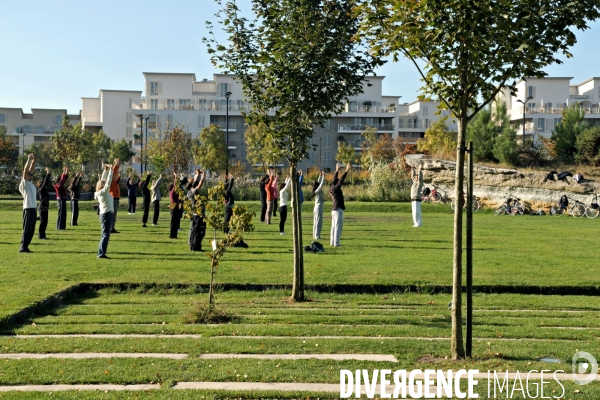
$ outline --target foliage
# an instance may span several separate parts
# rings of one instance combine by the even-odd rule
[[[409,58],[417,68],[424,83],[422,95],[436,97],[457,121],[458,129],[456,159],[455,198],[459,198],[463,189],[466,130],[468,122],[505,88],[515,93],[517,80],[526,77],[545,77],[544,68],[553,63],[560,63],[559,54],[571,56],[568,50],[576,41],[575,29],[586,30],[589,23],[600,16],[598,0],[539,2],[524,0],[485,0],[476,2],[464,0],[438,1],[408,0],[366,0],[357,11],[363,16],[363,34],[369,38],[373,52],[377,55],[392,55],[396,61],[400,55]],[[451,352],[453,359],[464,358],[462,334],[462,252],[463,228],[462,207],[456,207],[454,221],[454,236]]]
[[[200,216],[213,230],[213,252],[207,254],[211,261],[211,277],[209,295],[209,315],[215,314],[215,301],[214,297],[215,281],[216,272],[219,266],[219,262],[229,248],[242,241],[244,232],[250,232],[254,230],[254,226],[252,220],[256,214],[243,206],[235,206],[233,209],[233,215],[229,222],[229,232],[221,239],[217,241],[217,232],[222,232],[224,228],[225,206],[225,186],[223,182],[219,182],[218,184],[208,189],[208,197],[203,196],[196,194],[195,198],[193,203],[178,186],[176,189],[181,199],[184,199],[183,206],[185,214],[188,218],[192,218],[194,214]]]
[[[53,160],[63,165],[72,166],[82,166],[90,163],[103,161],[108,159],[109,152],[113,143],[111,139],[106,136],[101,129],[98,133],[92,134],[88,131],[83,129],[81,122],[74,126],[70,122],[68,116],[64,114],[60,129],[56,130],[54,134],[51,138],[52,145],[47,148],[51,148]]]
[[[237,316],[227,311],[220,309],[214,306],[207,305],[199,302],[194,304],[192,309],[190,310],[183,316],[182,321],[185,324],[219,324],[235,322],[240,320],[239,316]]]
[[[246,145],[246,156],[249,163],[254,166],[260,166],[261,170],[266,171],[270,165],[271,166],[281,163],[282,159],[281,152],[275,143],[275,139],[273,136],[273,129],[266,129],[264,123],[261,123],[249,126],[244,134]]]
[[[362,92],[364,79],[382,62],[368,51],[357,36],[359,20],[352,13],[360,0],[332,0],[325,2],[306,0],[252,0],[253,19],[249,20],[242,16],[235,0],[218,0],[223,9],[216,15],[229,39],[229,46],[218,44],[214,38],[212,23],[206,22],[213,39],[204,39],[214,65],[236,75],[236,79],[241,83],[245,97],[253,106],[243,114],[250,125],[258,125],[269,131],[280,156],[289,160],[292,197],[298,191],[297,166],[300,161],[307,158],[315,127],[321,126],[334,115],[343,112],[347,99]],[[292,212],[294,267],[292,296],[294,300],[304,300],[304,270],[302,240],[302,229],[299,202],[293,202],[291,206]]]
[[[193,148],[194,159],[196,163],[200,165],[206,170],[213,172],[223,171],[226,170],[228,149],[225,143],[225,132],[218,126],[211,124],[211,125],[202,129],[198,139],[194,141]]]
[[[148,140],[146,151],[148,161],[154,171],[161,173],[173,174],[173,172],[182,173],[186,173],[193,169],[194,163],[192,149],[192,139],[190,135],[181,124],[174,127],[168,127],[164,134],[160,133],[158,137],[154,136]]]
[[[575,160],[580,163],[587,163],[596,166],[600,165],[600,127],[589,127],[581,132],[577,137],[575,145],[577,152],[575,156]]]
[[[135,153],[131,148],[129,143],[124,139],[120,140],[115,142],[112,146],[110,150],[110,159],[115,160],[113,159],[117,159],[124,163],[129,162]]]
[[[380,162],[389,163],[395,158],[396,154],[395,147],[395,143],[392,137],[389,133],[384,133],[386,134],[381,135],[378,139],[373,145],[371,149],[371,159],[375,162]]]
[[[372,148],[377,141],[377,136],[378,136],[376,127],[367,126],[365,130],[361,134],[362,138],[363,137],[361,146],[362,150],[360,156],[360,164],[363,169],[369,169],[372,162],[372,156],[371,152]]]
[[[402,179],[401,175],[397,174],[386,162],[374,162],[370,168],[370,178],[368,192],[371,198],[376,201],[397,201],[407,199],[407,194],[410,190],[410,181],[406,178]]]
[[[576,142],[578,136],[590,125],[584,121],[585,112],[579,104],[573,104],[570,106],[565,108],[562,113],[561,122],[555,126],[555,127],[552,137],[556,144],[556,155],[559,160],[565,162],[573,162],[575,159],[575,155],[577,152]]]
[[[474,151],[473,154],[475,162],[484,161],[494,161],[493,148],[495,144],[497,134],[497,130],[494,122],[492,119],[492,108],[489,106],[481,110],[469,123],[467,127],[467,142],[473,142]]]
[[[19,153],[19,146],[10,136],[6,134],[6,129],[4,126],[0,126],[0,165],[12,165],[14,166],[18,159]]]
[[[517,147],[517,157],[519,165],[528,167],[539,166],[542,161],[548,159],[548,154],[539,134],[530,137],[526,137]]]
[[[419,139],[417,142],[417,147],[418,151],[425,152],[438,157],[445,158],[449,157],[455,150],[457,145],[456,133],[449,130],[444,120],[440,119],[431,125],[426,131],[423,139]]]
[[[61,167],[61,163],[56,161],[53,156],[53,143],[50,141],[39,143],[34,143],[25,149],[25,154],[33,153],[36,157],[36,167],[47,167],[53,170],[59,170]]]

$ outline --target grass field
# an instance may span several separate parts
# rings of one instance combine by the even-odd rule
[[[407,205],[349,204],[344,221],[341,248],[328,248],[329,222],[326,214],[324,233],[325,254],[306,254],[307,303],[287,304],[292,270],[290,220],[284,237],[279,235],[277,225],[257,224],[256,231],[245,236],[249,249],[232,249],[223,259],[216,280],[222,284],[271,285],[265,290],[219,290],[217,304],[240,317],[235,323],[220,325],[185,325],[182,318],[199,301],[207,301],[204,285],[210,280],[207,253],[191,253],[186,246],[187,232],[180,232],[180,239],[168,240],[168,214],[163,212],[159,227],[140,228],[141,212],[131,217],[121,210],[116,228],[122,233],[111,236],[108,261],[95,258],[99,237],[99,224],[92,211],[82,211],[80,226],[59,232],[49,227],[47,242],[33,241],[30,254],[17,253],[21,230],[21,213],[4,204],[0,216],[0,314],[4,335],[37,335],[0,337],[0,353],[161,353],[188,354],[184,360],[123,358],[71,360],[55,359],[0,360],[0,385],[71,383],[161,383],[162,390],[138,393],[144,398],[213,398],[215,393],[168,389],[173,383],[187,381],[218,381],[339,383],[339,369],[470,368],[504,370],[560,369],[570,372],[572,355],[579,350],[600,356],[600,304],[595,295],[600,284],[596,240],[600,221],[567,217],[512,217],[477,214],[475,220],[474,284],[481,289],[475,296],[474,358],[460,363],[449,362],[450,313],[447,307],[450,296],[442,291],[451,284],[452,214],[442,207],[425,208],[423,229],[413,229]],[[394,354],[399,363],[363,361],[306,360],[200,359],[206,353],[267,354]],[[58,302],[35,308],[33,314],[10,324],[8,318],[80,283],[88,283]],[[565,398],[600,399],[600,388],[596,383],[583,387],[565,383]],[[72,337],[67,334],[194,334],[202,337]],[[580,296],[504,294],[482,293],[506,290],[535,290],[579,292]],[[306,393],[249,393],[219,392],[220,397],[306,397]],[[136,393],[62,393],[59,398],[129,398]],[[312,213],[304,212],[304,243],[311,242]],[[546,356],[561,359],[559,364],[540,363],[535,359]],[[36,398],[50,394],[12,394],[19,398]]]

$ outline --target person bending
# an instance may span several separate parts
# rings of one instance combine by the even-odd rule
[[[48,223],[49,196],[48,185],[51,181],[51,174],[50,169],[46,166],[46,174],[43,180],[38,182],[38,193],[40,200],[38,207],[38,211],[40,222],[38,233],[38,238],[42,240],[46,240],[46,230]]]
[[[19,190],[23,197],[23,229],[19,252],[24,253],[30,253],[29,245],[34,235],[37,216],[36,215],[36,187],[32,182],[35,163],[35,157],[33,153],[30,153],[27,158],[23,171],[22,178],[19,185]]]
[[[336,162],[336,171],[330,188],[330,192],[333,201],[332,210],[332,223],[330,237],[330,246],[337,247],[341,246],[340,241],[342,231],[344,210],[345,210],[344,199],[342,188],[343,183],[347,175],[347,173],[350,167],[350,163],[347,164],[345,172],[342,174],[341,178],[338,178],[340,164]]]

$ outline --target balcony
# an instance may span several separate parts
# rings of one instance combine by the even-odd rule
[[[345,107],[345,112],[352,113],[396,113],[396,106],[382,106],[374,104],[373,105],[365,104],[347,103]]]
[[[366,124],[339,124],[337,131],[340,132],[353,132],[360,133],[366,130],[367,128],[372,127],[376,128],[378,132],[391,132],[395,130],[394,124],[374,124],[370,125]]]
[[[157,99],[157,102],[153,102],[148,99],[142,98],[139,105],[135,104],[132,105],[132,110],[139,110],[174,111],[221,111],[225,113],[227,110],[226,103],[219,99],[183,99],[191,101],[189,103],[185,102],[179,103],[179,99],[164,99],[166,98]],[[251,109],[251,106],[245,102],[236,100],[229,100],[229,111],[235,111],[237,112]],[[167,100],[174,100],[174,102],[170,102]]]
[[[39,126],[35,127],[29,126],[24,126],[18,127],[13,131],[8,133],[15,135],[32,134],[42,134],[53,135],[55,131],[62,127],[58,125],[53,126]]]
[[[211,124],[218,126],[220,129],[225,130],[226,130],[226,122],[212,122]],[[236,131],[236,124],[237,123],[229,121],[228,131]]]

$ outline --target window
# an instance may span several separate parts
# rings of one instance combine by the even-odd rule
[[[227,83],[219,83],[218,88],[218,96],[225,96],[225,93],[229,91],[229,84]]]
[[[201,129],[205,127],[206,126],[206,122],[205,115],[199,115],[198,118],[198,128]]]
[[[56,115],[54,118],[54,125],[56,125],[58,126],[62,124],[62,122],[63,116],[61,115]]]
[[[5,114],[0,114],[0,123],[4,124],[5,122],[6,124],[6,119]]]
[[[331,165],[331,152],[329,151],[324,151],[323,154],[323,164],[326,165]]]
[[[533,86],[528,86],[527,89],[527,97],[530,97],[535,98],[535,87]]]
[[[546,106],[545,109],[547,113],[549,111],[553,109],[552,108],[553,103],[549,102],[550,103],[546,103]]]
[[[126,113],[126,123],[131,123],[132,121],[132,113]]]
[[[529,113],[533,113],[535,109],[536,103],[530,103],[532,102],[528,103],[527,104],[527,110]]]
[[[126,135],[124,136],[128,137],[128,138],[133,136],[132,133],[132,127],[126,127]]]
[[[236,100],[237,109],[240,110],[246,109],[245,108],[245,102],[242,100]]]
[[[179,108],[185,110],[190,110],[192,109],[191,104],[191,100],[189,99],[179,99]]]
[[[158,109],[158,99],[150,99],[150,109],[154,110]]]
[[[323,147],[326,148],[331,148],[331,135],[329,134],[324,134],[323,137]]]
[[[428,106],[424,106],[423,109],[423,116],[426,117],[428,116]]]
[[[401,128],[399,129],[403,128],[403,121],[405,121],[401,118],[398,118],[398,128]]]
[[[171,126],[172,122],[173,116],[172,114],[167,114],[165,117],[165,121],[168,127]]]
[[[325,130],[330,131],[331,129],[331,120],[328,120],[323,122],[323,130]]]
[[[561,123],[561,118],[554,118],[554,126],[555,126]]]
[[[208,110],[207,105],[207,100],[205,99],[200,99],[199,101],[198,99],[199,110]]]
[[[175,100],[173,99],[167,99],[167,109],[170,110],[174,110],[175,108]]]
[[[353,118],[353,125],[362,125],[362,118]],[[368,117],[367,120],[369,119]]]
[[[538,118],[537,121],[537,131],[540,132],[544,132],[546,131],[545,122],[545,118]]]
[[[36,142],[46,142],[50,141],[50,137],[46,136],[34,136],[33,141]]]
[[[246,152],[245,150],[241,150],[240,155],[242,161],[245,161],[246,159]]]
[[[157,118],[156,114],[150,114],[148,115],[149,119],[147,121],[147,127],[150,129],[156,129],[157,123]]]
[[[364,120],[366,120],[365,124],[371,127],[375,126],[374,125],[374,118],[367,118]],[[360,126],[360,121],[359,124]]]
[[[128,100],[128,108],[131,109],[132,109],[133,104],[133,100],[134,99],[130,98]]]
[[[159,82],[150,82],[150,95],[159,95]]]

